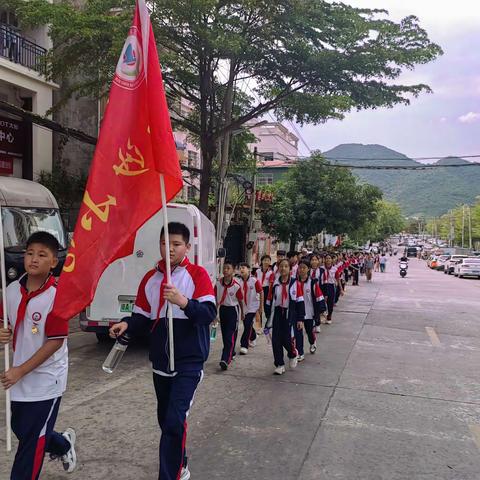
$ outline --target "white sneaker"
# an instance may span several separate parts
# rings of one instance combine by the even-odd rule
[[[282,365],[275,368],[274,373],[276,375],[281,375],[285,373],[285,366]]]
[[[297,357],[297,361],[300,362],[304,361],[305,357],[304,355],[298,355]]]
[[[321,333],[321,329],[320,325],[319,325],[315,327],[315,333]]]
[[[256,340],[251,341],[249,342],[249,346],[253,348],[254,347],[256,346]]]
[[[289,365],[291,369],[295,369],[297,366],[298,362],[297,357],[293,358],[289,360]]]
[[[180,479],[181,480],[189,480],[191,475],[187,465],[186,467],[183,467],[181,472]]]
[[[64,470],[68,473],[72,473],[76,468],[77,458],[75,450],[76,434],[74,428],[67,428],[65,432],[61,433],[63,437],[68,440],[71,446],[70,450],[64,455],[60,458],[63,465]]]
[[[332,320],[327,319],[325,323],[329,325],[332,324]]]
[[[244,347],[241,347],[240,349],[240,353],[241,355],[245,355],[248,354],[248,349]]]
[[[317,348],[316,343],[316,342],[310,346],[310,352],[311,354],[315,354]]]

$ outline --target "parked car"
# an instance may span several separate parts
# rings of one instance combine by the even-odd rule
[[[467,276],[471,276],[475,277],[480,278],[480,258],[476,257],[468,257],[460,260],[455,266],[455,276],[458,276],[459,278],[463,278]]]
[[[449,275],[454,273],[454,267],[455,265],[460,259],[469,257],[466,255],[460,255],[454,254],[445,262],[444,271],[444,273]]]
[[[437,264],[435,268],[436,270],[443,271],[444,267],[445,267],[445,263],[450,257],[450,255],[440,255],[437,261]]]

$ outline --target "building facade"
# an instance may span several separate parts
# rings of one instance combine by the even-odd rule
[[[52,106],[54,92],[59,86],[46,80],[44,58],[51,45],[46,26],[31,30],[21,30],[14,14],[0,7],[0,100],[44,117]],[[34,125],[20,116],[16,116],[3,111],[0,103],[0,174],[29,179],[36,179],[41,170],[51,171],[52,167],[53,144],[51,131]]]

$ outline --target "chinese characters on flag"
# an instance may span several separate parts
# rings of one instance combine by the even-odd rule
[[[159,174],[164,174],[167,203],[182,189],[182,177],[168,111],[156,46],[148,12],[143,0],[138,0],[132,25],[118,62],[108,104],[102,124],[81,208],[63,271],[60,277],[52,316],[57,320],[70,319],[91,303],[100,277],[107,266],[115,260],[132,253],[136,231],[162,207]]]

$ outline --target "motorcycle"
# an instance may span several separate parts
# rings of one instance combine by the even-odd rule
[[[403,278],[407,275],[408,263],[404,261],[401,261],[399,264],[400,272],[400,276]]]

